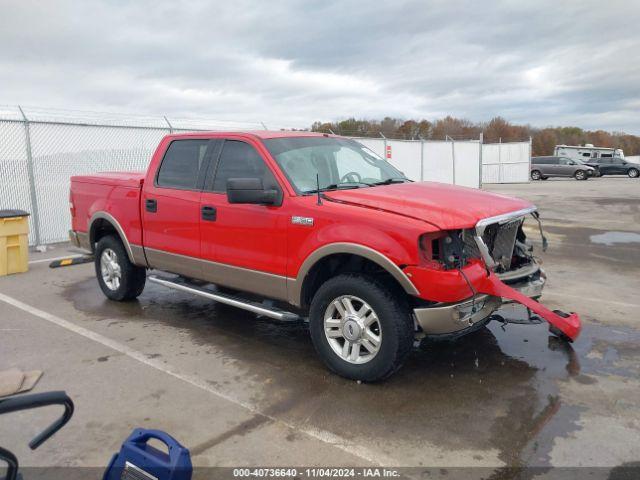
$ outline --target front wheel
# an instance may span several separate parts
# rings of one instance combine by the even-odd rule
[[[630,178],[638,178],[638,177],[640,174],[639,170],[635,168],[630,168],[627,173]]]
[[[531,179],[536,181],[541,179],[542,177],[541,172],[537,170],[533,170],[532,172],[531,170]]]
[[[586,180],[589,178],[584,170],[577,170],[574,175],[575,179],[581,181]]]
[[[414,339],[413,324],[410,310],[404,298],[393,294],[389,289],[372,277],[358,274],[343,274],[330,279],[321,286],[312,299],[310,311],[310,333],[315,349],[327,367],[339,375],[351,379],[371,382],[387,378],[401,367],[412,348]]]
[[[114,236],[105,236],[98,241],[95,253],[95,269],[99,285],[104,294],[111,300],[122,301],[131,300],[138,297],[143,291],[146,280],[146,269],[132,264],[120,239]]]

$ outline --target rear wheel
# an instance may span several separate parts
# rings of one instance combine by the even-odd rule
[[[314,347],[327,367],[339,375],[350,379],[366,381],[377,381],[388,377],[401,367],[412,348],[414,339],[413,322],[410,310],[404,298],[393,295],[389,289],[372,277],[358,274],[343,274],[330,279],[321,286],[313,298],[310,310],[310,332]]]
[[[638,177],[640,174],[639,170],[635,168],[630,168],[627,173],[630,178],[638,178]]]
[[[579,181],[586,180],[589,178],[584,170],[577,170],[574,174],[574,178]]]
[[[531,170],[531,179],[536,181],[541,179],[542,177],[541,172],[537,170],[533,170],[532,172]]]
[[[146,282],[146,269],[132,264],[120,239],[110,235],[100,239],[96,247],[95,256],[95,269],[99,285],[104,294],[111,300],[124,301],[135,299],[142,293]]]

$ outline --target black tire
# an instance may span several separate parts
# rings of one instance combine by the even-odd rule
[[[531,172],[531,179],[535,181],[540,180],[542,177],[542,175],[540,171],[538,170],[534,170],[532,171]]]
[[[640,176],[640,172],[638,169],[634,168],[630,168],[627,172],[627,175],[631,178],[638,178],[639,174]]]
[[[574,174],[574,178],[579,181],[581,181],[588,180],[588,176],[585,170],[577,170],[576,171]]]
[[[101,289],[106,297],[112,300],[119,301],[128,301],[137,298],[142,292],[145,286],[146,280],[146,269],[135,265],[131,263],[126,252],[124,245],[118,237],[109,235],[100,239],[96,247],[95,254],[95,269],[97,278]],[[117,288],[113,288],[115,284],[110,287],[107,282],[103,277],[101,265],[104,251],[112,252],[115,256],[114,260],[120,270],[120,276]]]
[[[403,292],[399,294],[372,277],[359,274],[343,274],[326,281],[318,290],[311,301],[310,316],[310,332],[312,341],[317,352],[322,360],[329,369],[339,375],[350,379],[370,382],[382,380],[390,376],[401,367],[412,349],[414,338],[414,326],[411,312]],[[329,306],[338,298],[347,295],[357,297],[363,300],[375,311],[380,327],[380,342],[377,353],[365,363],[359,364],[349,362],[334,352],[325,333],[324,317]]]

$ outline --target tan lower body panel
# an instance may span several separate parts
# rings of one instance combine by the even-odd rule
[[[142,246],[131,244],[130,247],[132,258],[132,263],[139,266],[144,267],[148,267],[144,249]]]
[[[169,272],[231,288],[281,300],[287,300],[287,277],[273,274],[195,258],[153,249],[144,248],[149,267],[160,270]]]
[[[89,234],[85,232],[77,232],[70,230],[69,233],[69,238],[71,242],[75,247],[90,251],[91,252],[92,250],[89,238]]]
[[[69,236],[71,243],[76,247],[93,253],[93,246],[90,241],[89,234],[86,232],[80,232],[70,231]],[[139,245],[131,244],[129,245],[130,255],[130,259],[134,264],[143,267],[148,267],[143,247]]]

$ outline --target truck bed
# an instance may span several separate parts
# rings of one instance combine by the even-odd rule
[[[127,233],[128,241],[133,244],[142,245],[142,232],[140,218],[140,197],[141,189],[145,176],[145,172],[105,172],[71,177],[71,185],[70,202],[72,206],[72,229],[77,232],[88,233],[88,225],[93,215],[97,212],[108,212]]]
[[[95,174],[76,176],[71,177],[71,182],[91,183],[95,184],[130,187],[137,188],[142,184],[146,174],[145,172],[101,172]]]

